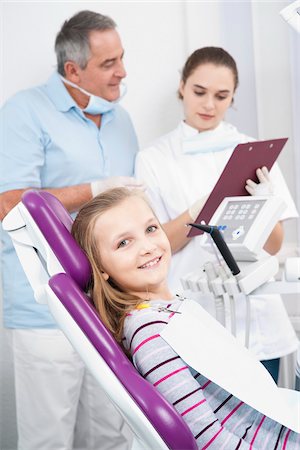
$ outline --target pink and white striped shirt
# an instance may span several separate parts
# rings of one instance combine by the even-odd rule
[[[199,449],[220,450],[242,450],[246,449],[257,450],[300,450],[300,435],[291,431],[263,415],[189,367],[161,337],[160,333],[175,313],[161,309],[160,306],[167,306],[176,311],[179,307],[181,301],[177,299],[169,303],[159,300],[149,302],[150,307],[133,311],[126,317],[124,325],[124,347],[130,352],[134,364],[140,373],[155,386],[176,409],[186,422],[197,441]],[[198,345],[206,345],[200,341]]]

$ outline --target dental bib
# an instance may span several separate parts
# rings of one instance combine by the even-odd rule
[[[212,153],[217,152],[223,151],[227,149],[233,149],[243,140],[244,136],[239,133],[235,127],[222,121],[218,127],[212,130],[205,131],[199,132],[193,136],[187,137],[183,139],[182,148],[184,154]]]
[[[111,102],[104,99],[100,97],[90,93],[84,89],[80,87],[74,83],[68,80],[62,76],[60,76],[61,80],[65,83],[77,89],[86,95],[89,96],[89,100],[88,104],[82,111],[89,114],[94,115],[104,114],[108,112],[113,110],[126,93],[126,85],[122,83],[120,86],[121,90],[121,94],[119,98],[115,101]]]
[[[179,308],[160,335],[188,365],[258,411],[298,433],[300,432],[299,410],[300,406],[300,391],[278,388],[271,376],[261,363],[257,360],[256,356],[244,347],[218,322],[197,303],[190,299],[182,302]]]

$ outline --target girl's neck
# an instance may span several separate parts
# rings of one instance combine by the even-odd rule
[[[158,300],[164,300],[168,301],[174,298],[173,294],[170,292],[168,288],[155,292],[153,292],[149,291],[136,293],[134,294],[141,298],[141,300],[145,301]]]

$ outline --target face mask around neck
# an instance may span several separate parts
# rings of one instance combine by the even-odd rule
[[[220,152],[231,148],[234,149],[241,141],[241,136],[234,126],[228,129],[223,127],[219,127],[213,130],[204,131],[200,132],[193,136],[184,138],[183,140],[182,147],[183,153],[187,154],[212,153]]]
[[[61,80],[65,83],[77,89],[89,97],[89,101],[87,106],[82,110],[87,113],[93,115],[105,114],[106,113],[113,110],[119,101],[123,98],[126,93],[126,85],[122,82],[120,86],[121,90],[121,94],[119,98],[115,101],[111,102],[104,99],[100,97],[90,93],[84,89],[60,75]]]

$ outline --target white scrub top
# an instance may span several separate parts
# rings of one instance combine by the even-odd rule
[[[214,130],[200,133],[182,121],[176,129],[155,141],[150,147],[138,152],[136,160],[136,176],[147,184],[148,188],[147,192],[153,207],[161,223],[168,222],[187,210],[196,200],[211,192],[238,141],[242,143],[252,141],[254,139],[238,132],[231,124],[223,122]],[[280,296],[276,295],[266,295],[264,296],[250,296],[251,302],[251,316],[250,349],[257,355],[260,360],[277,358],[288,354],[296,350],[298,346],[298,340],[291,324]],[[176,292],[182,292],[180,278],[195,270],[208,260],[214,260],[214,256],[203,249],[201,245],[201,236],[192,238],[188,244],[180,251],[173,255],[169,279],[170,289]],[[271,177],[274,184],[275,193],[284,199],[287,204],[287,208],[282,216],[281,220],[298,217],[297,210],[278,165],[275,163],[271,171]],[[245,336],[244,323],[245,315],[237,310],[237,337],[243,344]],[[212,138],[215,151],[207,151],[212,149]],[[197,148],[197,134],[199,138],[199,148]]]

